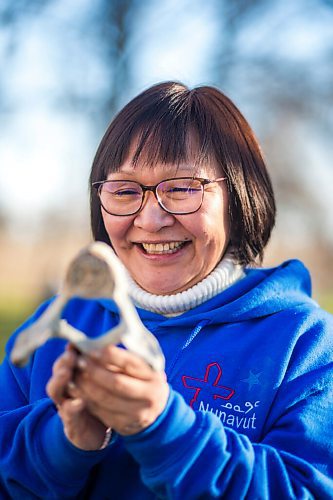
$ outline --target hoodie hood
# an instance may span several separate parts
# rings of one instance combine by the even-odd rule
[[[163,317],[165,321],[161,321],[161,315],[138,308],[141,319],[148,322],[158,318],[162,326],[184,326],[205,320],[212,324],[221,324],[246,321],[267,316],[291,308],[301,305],[309,304],[316,305],[311,298],[311,280],[309,272],[299,260],[289,260],[277,267],[271,268],[245,268],[245,277],[221,293],[197,307],[175,317]],[[117,313],[117,309],[113,301],[105,299],[98,300],[107,309]]]

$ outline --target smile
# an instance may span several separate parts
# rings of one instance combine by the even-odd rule
[[[183,242],[176,241],[175,242],[157,243],[141,243],[142,246],[146,253],[151,254],[168,254],[177,252],[178,250],[184,246],[186,242],[182,241]]]

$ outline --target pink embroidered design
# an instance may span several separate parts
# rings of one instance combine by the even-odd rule
[[[190,406],[193,408],[195,402],[196,402],[201,390],[211,386],[215,387],[217,392],[213,394],[213,400],[219,399],[228,400],[235,394],[235,390],[229,387],[223,385],[219,385],[219,382],[222,376],[222,368],[217,362],[213,362],[207,365],[205,374],[203,378],[198,378],[185,375],[182,376],[182,381],[185,388],[194,390],[194,394],[190,402]]]

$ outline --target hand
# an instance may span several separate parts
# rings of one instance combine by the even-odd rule
[[[68,346],[66,352],[56,360],[53,366],[53,373],[47,385],[46,390],[48,394],[57,406],[58,413],[63,422],[65,435],[73,445],[81,449],[88,450],[94,450],[99,449],[103,442],[105,435],[106,429],[105,425],[89,413],[82,398],[76,397],[71,397],[70,393],[73,385],[73,380],[78,358],[77,352]]]
[[[167,402],[169,391],[165,373],[159,373],[155,371],[142,359],[136,355],[124,349],[111,345],[100,351],[93,353],[89,356],[81,356],[78,361],[78,372],[75,378],[75,392],[70,393],[84,401],[85,408],[99,421],[103,422],[105,427],[110,427],[122,435],[129,435],[137,433],[152,424],[162,412]]]

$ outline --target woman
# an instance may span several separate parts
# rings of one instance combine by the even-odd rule
[[[59,339],[48,342],[38,349],[27,368],[17,370],[6,357],[1,367],[0,380],[8,389],[1,399],[1,489],[13,498],[112,498],[117,499],[182,498],[329,498],[333,495],[332,318],[311,300],[309,273],[299,261],[289,261],[274,269],[257,268],[274,225],[275,205],[271,184],[261,152],[250,126],[232,102],[219,91],[208,86],[190,90],[180,83],[169,82],[155,85],[131,101],[112,121],[97,151],[91,174],[91,216],[93,237],[111,245],[131,275],[131,293],[144,324],[156,335],[166,357],[166,373],[155,373],[141,358],[115,345],[85,357]],[[113,301],[73,299],[64,312],[65,319],[94,338],[118,323],[118,313]],[[29,322],[34,322],[44,309],[44,304]],[[12,349],[15,334],[8,343],[8,354]]]

